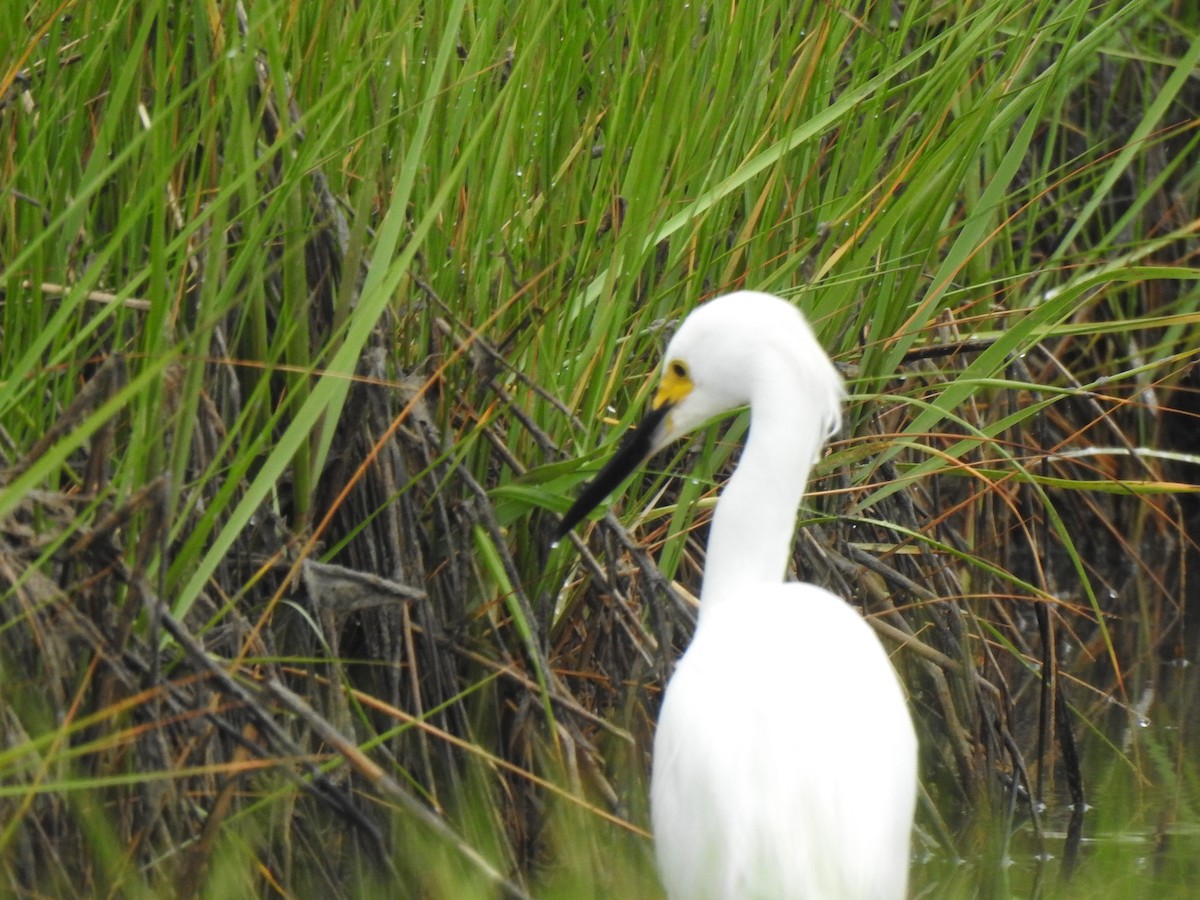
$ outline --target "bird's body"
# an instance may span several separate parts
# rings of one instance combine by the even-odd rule
[[[901,898],[905,895],[915,787],[915,744],[905,702],[885,653],[865,621],[840,598],[811,584],[765,584],[751,596],[704,611],[698,630],[670,680],[659,717],[652,763],[651,808],[659,869],[671,899],[778,900],[785,898]]]
[[[720,497],[711,525],[697,630],[667,687],[658,724],[652,766],[651,811],[660,872],[671,900],[701,900],[903,898],[906,892],[910,834],[916,794],[916,738],[904,694],[886,653],[868,624],[840,598],[811,584],[785,583],[796,514],[810,470],[828,435],[840,423],[841,379],[799,312],[779,297],[742,291],[716,299],[692,312],[670,343],[652,409],[636,434],[591,484],[563,520],[567,531],[618,484],[641,457],[718,416],[749,404],[752,424],[740,462]]]

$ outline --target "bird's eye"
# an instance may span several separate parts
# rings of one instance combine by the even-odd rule
[[[669,365],[669,372],[674,378],[683,380],[688,378],[688,369],[685,363],[679,360],[673,360]]]

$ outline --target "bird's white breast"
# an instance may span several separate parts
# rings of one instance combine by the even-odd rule
[[[696,635],[668,685],[656,734],[651,792],[653,822],[660,868],[671,898],[899,898],[905,895],[916,780],[916,741],[903,692],[883,648],[867,623],[843,600],[815,586],[800,584],[747,585],[746,595],[706,607]]]

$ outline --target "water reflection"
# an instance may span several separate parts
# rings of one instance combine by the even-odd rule
[[[1170,659],[1148,659],[1122,673],[1128,702],[1100,697],[1084,686],[1104,683],[1099,672],[1095,680],[1080,679],[1075,686],[1085,701],[1069,708],[1079,750],[1085,805],[1075,809],[1059,765],[1035,824],[1026,798],[1004,790],[1006,807],[990,815],[963,812],[949,851],[926,822],[921,826],[921,856],[914,861],[912,897],[1180,898],[1200,896],[1200,728],[1196,700],[1200,685],[1200,669],[1181,656]],[[1070,689],[1067,699],[1078,701]]]

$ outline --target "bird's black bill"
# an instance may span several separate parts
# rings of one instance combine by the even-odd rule
[[[630,473],[653,452],[660,427],[672,404],[666,403],[649,410],[637,427],[632,429],[625,434],[615,454],[593,479],[585,485],[581,493],[560,522],[555,540],[560,540],[580,522],[623,482]]]

